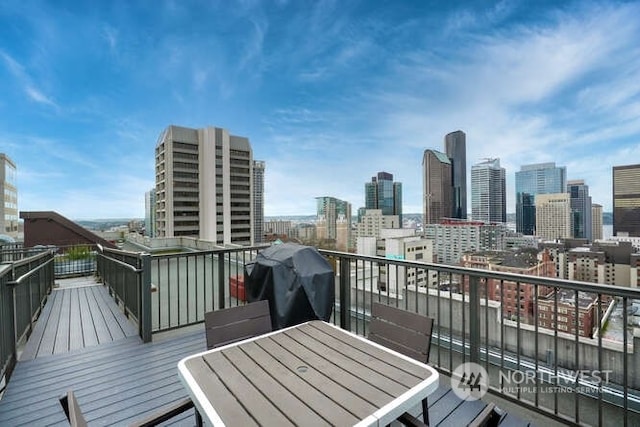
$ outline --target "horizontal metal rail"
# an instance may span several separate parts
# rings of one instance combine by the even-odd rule
[[[17,360],[17,350],[28,338],[54,284],[53,257],[53,251],[47,251],[8,263],[4,262],[0,278],[0,394],[7,383]],[[5,256],[0,254],[1,259],[6,260]]]

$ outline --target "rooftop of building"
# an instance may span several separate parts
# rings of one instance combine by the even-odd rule
[[[554,302],[556,297],[555,298],[556,291],[557,295],[558,304],[562,304],[575,306],[576,300],[576,292],[562,288],[561,290],[549,292],[547,295],[538,297],[540,302],[549,301]],[[583,309],[587,309],[589,306],[597,301],[597,296],[596,294],[579,291],[577,295],[578,308]]]
[[[470,253],[470,255],[483,256],[488,257],[491,264],[500,265],[505,267],[522,268],[531,268],[539,263],[538,255],[539,251],[534,248],[522,248],[511,251],[478,251]]]

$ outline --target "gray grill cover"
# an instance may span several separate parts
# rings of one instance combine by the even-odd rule
[[[251,302],[267,299],[269,302],[272,325],[274,330],[317,319],[329,321],[335,300],[335,278],[333,269],[326,259],[315,248],[292,243],[282,243],[270,247],[259,252],[255,259],[245,265],[245,288],[247,300]]]

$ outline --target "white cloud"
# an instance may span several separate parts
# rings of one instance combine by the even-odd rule
[[[57,104],[39,90],[34,87],[30,85],[25,85],[25,91],[30,99],[39,103],[51,106],[57,109],[58,108]]]

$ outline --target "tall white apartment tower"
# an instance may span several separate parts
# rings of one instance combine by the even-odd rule
[[[159,137],[156,148],[156,237],[190,236],[222,245],[253,245],[254,216],[252,183],[253,171],[252,149],[248,138],[231,135],[225,129],[214,127],[194,129],[171,125],[166,128]]]
[[[500,167],[500,161],[496,158],[487,160],[478,164],[473,165],[471,171],[472,219],[478,221],[503,223],[506,222],[506,174],[505,169]]]

